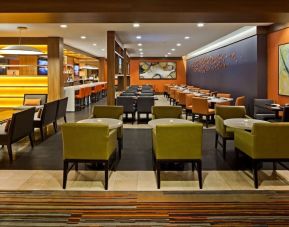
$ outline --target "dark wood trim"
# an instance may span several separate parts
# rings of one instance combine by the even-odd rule
[[[108,87],[107,94],[107,104],[110,105],[115,105],[115,84],[114,86],[115,80],[115,31],[108,31],[107,34],[107,89]]]
[[[30,45],[47,45],[48,43],[48,37],[21,37],[21,44]],[[19,37],[0,37],[0,44],[3,45],[8,44],[6,45],[11,45],[18,44],[19,42]],[[18,32],[15,28],[15,36],[16,34],[17,36]]]
[[[289,23],[285,23],[281,24],[279,23],[275,23],[277,24],[273,24],[270,26],[268,26],[268,33],[271,33],[286,29],[289,27]]]

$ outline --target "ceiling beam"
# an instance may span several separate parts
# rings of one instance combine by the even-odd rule
[[[75,22],[92,23],[101,22],[112,23],[119,22],[117,23],[133,22],[137,21],[142,23],[146,22],[173,23],[180,22],[178,23],[209,22],[251,22],[255,23],[260,22],[267,22],[284,23],[289,21],[289,0],[283,0],[266,1],[262,0],[239,0],[235,1],[227,0],[166,0],[121,0],[100,1],[90,0],[82,0],[80,5],[79,0],[48,1],[44,4],[39,4],[39,0],[26,0],[24,4],[22,0],[10,0],[1,2],[0,13],[0,22],[27,23],[47,23],[52,22],[57,23],[71,23]]]

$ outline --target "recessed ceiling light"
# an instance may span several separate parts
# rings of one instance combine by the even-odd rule
[[[171,53],[169,52],[166,54],[171,55]]]
[[[141,46],[142,46],[142,43],[139,43],[136,45]]]
[[[173,49],[172,47],[171,51],[175,51],[174,47]]]
[[[139,35],[135,37],[137,38],[135,39],[139,39],[143,38]]]
[[[181,43],[177,43],[176,46],[181,46]]]
[[[79,37],[82,39],[86,39],[88,37],[84,36]]]
[[[0,58],[4,58],[4,56],[2,55],[0,55]]]
[[[133,27],[136,28],[140,27],[140,24],[139,23],[135,23],[134,22]]]
[[[142,47],[141,49],[140,47],[139,51],[143,51]]]
[[[168,57],[168,55],[165,55],[165,57]]]
[[[204,27],[204,23],[199,23],[198,22],[197,27]]]
[[[187,40],[191,38],[189,36],[185,36],[185,37],[183,38]]]
[[[69,27],[65,24],[61,24],[60,27],[62,28],[66,28]]]
[[[105,49],[100,49],[103,51],[105,51]]]
[[[140,52],[140,55],[143,55],[143,52]]]
[[[97,46],[97,44],[95,43],[91,44],[94,46]]]

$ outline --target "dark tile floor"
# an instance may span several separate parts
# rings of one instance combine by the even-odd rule
[[[46,170],[62,170],[62,143],[60,130],[55,135],[52,130],[48,130],[48,135],[44,142],[40,142],[39,137],[39,133],[36,132],[36,137],[37,141],[35,146],[32,150],[27,140],[25,140],[13,146],[15,150],[13,163],[9,163],[6,148],[0,150],[0,169]],[[131,128],[124,128],[124,149],[122,158],[118,165],[118,170],[152,170],[151,143],[151,129]],[[223,158],[220,150],[215,150],[214,145],[215,129],[204,129],[203,140],[203,170],[233,170],[237,169],[238,164],[240,169],[250,168],[250,160],[246,157],[242,155],[237,162],[234,151],[233,141],[228,141],[226,161]],[[85,108],[84,110],[74,113],[68,113],[67,117],[69,122],[73,122],[90,117],[91,108]],[[264,169],[272,169],[272,163],[262,165]],[[96,104],[98,105],[105,104],[105,98]],[[186,165],[185,168],[190,168],[190,165]],[[87,168],[84,164],[81,168]],[[183,168],[178,166],[175,168]]]

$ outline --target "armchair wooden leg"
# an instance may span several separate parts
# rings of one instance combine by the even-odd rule
[[[33,138],[33,133],[30,133],[29,136],[30,143],[32,148],[34,147]]]
[[[193,112],[192,114],[192,122],[194,122],[195,118],[195,114]]]
[[[105,185],[104,186],[106,191],[108,188],[108,177],[109,165],[109,161],[105,161]]]
[[[253,169],[254,183],[255,189],[258,189],[258,161],[257,160],[253,160]]]
[[[55,133],[57,133],[57,121],[53,122],[53,125]]]
[[[199,184],[199,188],[202,189],[202,163],[200,159],[198,162],[197,160],[197,168],[198,174]]]
[[[222,142],[223,148],[223,157],[225,160],[226,156],[226,139],[223,138],[223,144]]]
[[[160,164],[157,160],[156,162],[156,166],[157,176],[157,188],[160,189]]]
[[[67,123],[67,118],[65,114],[64,118],[64,122]]]
[[[277,162],[273,161],[273,171],[275,172],[277,169]]]
[[[207,114],[206,119],[206,128],[208,128],[209,116]]]
[[[10,162],[14,161],[13,160],[12,151],[12,145],[11,144],[7,144],[8,153]]]
[[[215,148],[217,148],[218,142],[218,138],[219,136],[217,132],[216,131],[215,138]]]
[[[75,167],[75,171],[78,171],[78,162],[76,162],[74,163]]]
[[[68,168],[68,161],[64,160],[63,167],[63,189],[67,188],[66,187],[67,177],[68,172],[67,174]]]
[[[192,172],[194,172],[195,168],[195,163],[196,162],[192,161]]]
[[[156,161],[154,152],[152,149],[152,158],[153,170],[156,171]]]

